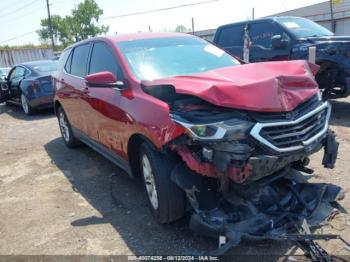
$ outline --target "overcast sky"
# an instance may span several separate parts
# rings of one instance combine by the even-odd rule
[[[326,0],[219,0],[205,4],[133,16],[108,19],[101,19],[99,23],[110,26],[110,30],[109,34],[134,32],[141,31],[148,31],[149,25],[153,31],[172,30],[178,25],[181,24],[189,28],[191,27],[191,19],[193,16],[195,23],[195,30],[200,30],[216,28],[222,24],[244,20],[251,16],[253,6],[255,9],[255,16],[256,18],[292,9],[325,1]],[[19,1],[7,0],[0,0],[0,45],[11,44],[19,45],[31,43],[35,44],[39,43],[37,34],[34,31],[40,28],[40,20],[47,17],[46,0],[23,0]],[[186,4],[207,1],[204,0],[123,0],[95,0],[104,11],[103,17],[107,17],[131,13],[148,10],[164,8]],[[58,14],[62,16],[69,14],[71,9],[83,0],[50,0],[51,14]],[[6,41],[19,36],[23,36],[13,40]]]

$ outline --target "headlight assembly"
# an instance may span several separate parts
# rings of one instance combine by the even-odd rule
[[[197,124],[193,124],[174,119],[174,121],[187,129],[190,136],[195,140],[221,140],[225,138],[229,140],[237,140],[246,138],[254,124],[254,123],[245,120],[237,119],[232,119],[220,122],[214,123]]]

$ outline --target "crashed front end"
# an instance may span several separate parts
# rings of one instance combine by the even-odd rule
[[[144,87],[147,93],[164,101],[169,104],[171,119],[185,130],[184,134],[171,141],[167,146],[183,160],[172,170],[171,179],[186,193],[188,201],[193,212],[190,225],[194,231],[211,237],[226,236],[229,242],[215,254],[222,254],[230,247],[238,244],[242,237],[295,240],[306,250],[311,248],[314,256],[322,256],[322,251],[313,241],[316,236],[311,234],[310,228],[318,225],[333,212],[337,202],[344,196],[340,187],[329,184],[308,183],[305,174],[314,172],[308,167],[310,155],[324,148],[323,166],[327,168],[333,168],[337,157],[338,146],[334,133],[329,130],[329,123],[331,108],[329,102],[323,102],[313,77],[316,72],[304,62],[284,62],[282,63],[262,63],[243,66],[239,69],[217,71],[211,74],[162,80],[152,83],[146,83]],[[237,79],[244,79],[251,69],[255,70],[256,80],[238,83]]]
[[[262,113],[242,111],[215,113],[213,118],[213,108],[188,111],[179,109],[172,111],[171,118],[186,129],[188,135],[177,140],[183,140],[173,147],[190,169],[199,174],[210,177],[217,177],[224,185],[231,181],[238,183],[247,183],[271,175],[284,168],[288,167],[304,171],[309,161],[308,156],[318,151],[327,144],[323,163],[325,167],[333,167],[336,159],[337,147],[333,133],[327,129],[331,111],[330,103],[320,101],[320,96],[316,95],[292,111],[285,113]],[[211,118],[215,122],[209,122]],[[194,103],[192,107],[197,108]],[[222,118],[221,122],[216,120]],[[187,115],[191,115],[189,120]]]

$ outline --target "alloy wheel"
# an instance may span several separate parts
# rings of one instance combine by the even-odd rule
[[[63,136],[64,140],[68,143],[70,138],[69,128],[67,120],[63,112],[60,112],[59,115],[59,124],[62,136]]]
[[[158,196],[155,181],[154,176],[150,162],[146,154],[143,154],[142,159],[142,168],[144,180],[148,197],[153,208],[156,210],[158,209]]]
[[[26,98],[23,93],[22,95],[21,93],[21,103],[23,111],[27,114],[29,114],[29,106]]]

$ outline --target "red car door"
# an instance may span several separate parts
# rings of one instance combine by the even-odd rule
[[[90,50],[90,43],[84,43],[86,44],[79,45],[73,48],[69,55],[67,62],[64,68],[65,72],[58,77],[59,78],[54,80],[57,81],[56,86],[59,85],[61,89],[62,89],[60,93],[62,100],[62,104],[65,111],[70,122],[73,127],[83,131],[84,125],[83,116],[86,110],[85,105],[82,99],[86,91],[86,85],[84,77],[86,76],[87,72],[87,66],[88,58]]]
[[[120,155],[122,155],[124,143],[124,140],[122,136],[123,132],[121,122],[123,122],[126,114],[119,106],[121,100],[119,88],[114,87],[103,87],[90,85],[83,94],[84,106],[84,132],[91,138]],[[88,74],[92,74],[107,71],[112,73],[118,80],[118,82],[122,83],[124,79],[122,72],[115,53],[111,47],[106,42],[98,41],[93,43],[92,51],[91,51]]]

